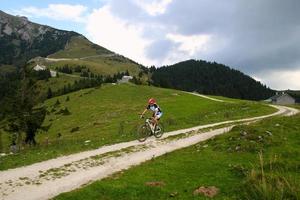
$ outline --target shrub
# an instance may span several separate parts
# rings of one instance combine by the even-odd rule
[[[70,132],[72,133],[78,131],[79,131],[80,128],[79,127],[76,127],[72,128]]]

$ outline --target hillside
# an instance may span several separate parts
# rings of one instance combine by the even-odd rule
[[[70,38],[74,36],[80,36],[77,33],[68,31],[63,31],[52,28],[48,26],[45,26],[30,22],[26,17],[18,17],[10,15],[0,11],[0,64],[15,65],[22,65],[28,60],[37,56],[46,56],[50,54],[54,53],[63,48]]]
[[[260,100],[268,98],[274,94],[274,91],[263,85],[259,82],[237,70],[232,69],[224,65],[213,62],[213,63],[200,60],[188,60],[169,66],[164,66],[155,70],[154,71],[152,76],[153,84],[157,86],[178,89],[188,91],[196,91],[200,93],[207,94],[225,96],[234,98],[256,100]]]
[[[186,93],[181,91],[145,86],[139,86],[131,84],[125,84],[117,85],[107,84],[99,88],[86,89],[50,99],[45,102],[47,109],[47,114],[43,126],[47,129],[38,131],[36,138],[38,145],[31,148],[26,145],[26,150],[19,154],[12,156],[0,157],[0,169],[10,168],[48,159],[85,150],[97,148],[106,144],[109,144],[136,139],[136,127],[144,122],[138,117],[145,107],[148,98],[155,97],[163,111],[164,115],[161,121],[164,125],[166,131],[177,130],[175,129],[186,128],[198,125],[252,116],[258,116],[264,114],[273,112],[274,109],[256,102],[245,101],[230,99],[230,103],[225,103],[213,101]],[[2,137],[0,129],[0,152],[8,152],[12,139],[10,134],[2,131]],[[13,138],[18,142],[17,138]],[[89,139],[90,143],[86,143]]]
[[[299,156],[300,151],[298,139],[300,126],[299,122],[300,114],[289,118],[285,117],[275,117],[247,126],[244,125],[236,127],[228,133],[180,150],[175,151],[152,159],[128,170],[118,172],[111,176],[75,190],[61,194],[53,199],[58,200],[77,200],[84,198],[88,200],[98,199],[99,195],[103,199],[119,200],[117,199],[145,199],[147,200],[158,199],[247,199],[252,200],[273,199],[285,199],[294,200],[299,199],[300,195],[299,186],[300,182],[299,163],[300,163]],[[199,192],[201,185],[203,192]],[[273,125],[278,124],[279,128]]]
[[[10,66],[21,66],[30,60],[35,64],[39,64],[51,68],[67,66],[71,67],[82,66],[86,67],[92,72],[97,74],[112,75],[118,72],[125,72],[127,69],[131,75],[137,75],[141,70],[142,66],[129,59],[117,54],[89,41],[82,35],[75,32],[59,30],[51,27],[31,22],[25,17],[13,16],[0,11],[0,68]]]

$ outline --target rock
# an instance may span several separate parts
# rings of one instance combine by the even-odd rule
[[[247,134],[247,132],[246,131],[242,131],[240,134],[242,135],[240,136],[246,136]]]
[[[172,192],[172,194],[171,192],[169,196],[171,197],[174,197],[178,195],[178,192]]]
[[[258,136],[258,140],[260,141],[263,140],[262,136]]]
[[[215,196],[219,193],[219,189],[218,188],[214,186],[210,186],[206,187],[204,186],[202,186],[200,187],[193,192],[194,195],[198,195],[201,194],[207,197],[210,197],[211,198]]]
[[[158,187],[165,186],[165,183],[162,181],[154,181],[150,182],[146,182],[145,185],[150,186]]]
[[[272,136],[272,133],[270,131],[266,131],[266,133],[270,136]]]
[[[276,127],[280,126],[280,124],[276,123],[278,124],[275,124]]]

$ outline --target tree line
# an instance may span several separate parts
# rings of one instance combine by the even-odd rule
[[[156,69],[152,69],[152,84],[156,86],[171,88],[188,91],[194,91],[205,94],[215,95],[219,95],[234,98],[254,100],[259,100],[266,99],[275,94],[275,92],[259,82],[237,70],[228,67],[224,65],[213,62],[209,62],[201,60],[190,60],[182,62],[170,66],[166,66]]]
[[[96,74],[90,73],[89,75],[82,78],[78,80],[75,80],[73,84],[69,83],[65,85],[61,88],[56,91],[51,91],[53,90],[49,87],[47,91],[47,98],[51,98],[55,96],[59,96],[72,92],[87,88],[98,87],[102,85],[104,83],[114,83],[121,79],[124,76],[129,74],[128,70],[124,72],[118,72],[112,75],[105,75],[107,76]]]

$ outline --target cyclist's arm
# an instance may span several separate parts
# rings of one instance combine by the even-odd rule
[[[140,114],[143,115],[147,112],[147,109],[146,109]]]

